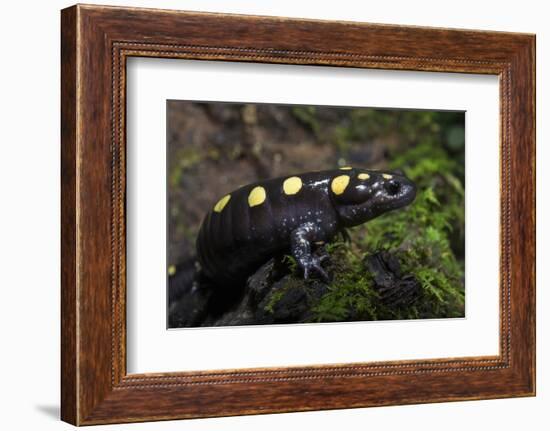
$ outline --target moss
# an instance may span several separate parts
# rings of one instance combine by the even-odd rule
[[[364,269],[362,251],[353,246],[340,242],[328,245],[327,250],[331,256],[331,271],[334,275],[329,287],[329,292],[322,296],[316,305],[312,308],[313,321],[322,322],[344,321],[353,318],[353,320],[376,320],[376,306],[378,295],[373,287],[373,277]]]
[[[400,318],[413,318],[458,317],[464,315],[464,287],[463,282],[464,272],[463,265],[456,258],[451,248],[450,237],[452,226],[449,220],[452,211],[443,209],[432,187],[428,188],[419,194],[415,203],[407,209],[384,216],[356,229],[351,236],[360,243],[361,250],[386,250],[396,255],[400,262],[403,273],[412,274],[421,284],[423,295],[409,310],[402,310]]]
[[[265,311],[273,314],[275,305],[280,301],[288,290],[293,287],[294,284],[301,284],[298,279],[290,279],[285,285],[278,289],[272,292],[267,303],[264,307]]]
[[[295,259],[292,255],[284,255],[283,259],[283,263],[287,265],[291,273],[296,274],[297,270],[297,263]]]
[[[401,317],[412,318],[459,317],[464,315],[464,262],[459,250],[463,250],[464,232],[464,194],[463,181],[460,177],[463,166],[447,154],[443,148],[435,145],[432,140],[428,139],[393,159],[393,167],[401,167],[407,176],[417,183],[418,193],[415,202],[406,208],[392,212],[354,229],[351,237],[359,243],[359,247],[366,252],[385,250],[392,252],[399,258],[403,272],[412,274],[421,283],[423,294],[421,300],[408,310],[404,311]]]
[[[299,289],[304,291],[309,298],[310,296],[308,290],[308,282],[298,275],[295,261],[292,257],[292,262],[285,259],[287,264],[289,264],[293,271],[291,276],[284,279],[284,283],[276,289],[272,290],[268,299],[267,303],[264,307],[265,311],[271,314],[274,314],[275,310],[274,308],[283,297],[293,289]]]

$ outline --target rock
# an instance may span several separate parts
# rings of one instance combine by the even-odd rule
[[[169,284],[169,308],[168,312],[169,318],[169,327],[191,327],[200,326],[206,317],[209,308],[208,305],[214,292],[213,287],[203,280],[201,281],[193,266],[192,274],[175,278],[171,277]]]
[[[314,321],[313,309],[330,289],[329,284],[320,279],[314,278],[307,280],[292,274],[287,264],[280,258],[272,258],[251,275],[243,286],[216,286],[202,277],[196,265],[183,265],[177,269],[178,276],[170,278],[170,295],[169,321],[170,327],[196,327],[257,325],[268,324],[300,323]],[[387,252],[378,252],[368,256],[365,260],[365,270],[371,273],[374,279],[374,287],[379,295],[380,301],[389,307],[398,308],[409,306],[417,300],[421,293],[420,284],[412,274],[402,274],[399,260],[394,254]],[[362,320],[365,316],[350,308],[346,321]]]
[[[398,308],[408,306],[417,300],[421,294],[421,288],[420,284],[412,274],[402,275],[399,260],[395,255],[385,251],[381,251],[368,256],[365,260],[366,267],[374,277],[375,287],[379,294],[382,302],[391,307]]]
[[[248,293],[248,306],[253,307],[257,307],[274,288],[273,284],[280,280],[289,273],[288,268],[278,259],[273,258],[263,265],[252,275],[248,278],[246,290]]]
[[[196,258],[193,257],[176,266],[169,268],[174,271],[169,277],[168,298],[169,304],[176,302],[183,296],[185,296],[191,288],[196,276]]]
[[[307,314],[309,307],[307,294],[304,286],[293,286],[285,291],[283,295],[272,307],[274,321],[278,323],[285,323],[300,322]]]
[[[288,268],[278,259],[272,258],[258,269],[255,273],[250,276],[247,281],[242,294],[233,306],[227,308],[227,310],[219,316],[211,316],[203,322],[202,326],[229,326],[274,323],[273,316],[265,312],[264,305],[273,293],[277,291],[277,281],[289,273]]]
[[[290,274],[290,268],[279,258],[272,258],[251,275],[239,294],[234,298],[228,298],[219,287],[210,285],[208,281],[201,278],[200,273],[195,271],[194,275],[184,274],[172,278],[171,290],[178,293],[172,295],[169,310],[169,319],[170,327],[227,326],[253,325],[308,322],[312,316],[312,309],[329,289],[328,285],[320,280],[312,279],[305,281]]]

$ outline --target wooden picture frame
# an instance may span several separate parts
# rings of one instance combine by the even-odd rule
[[[62,235],[61,416],[64,421],[78,425],[330,409],[535,395],[535,35],[263,17],[78,5],[62,11],[61,43],[62,51],[62,154]],[[126,60],[132,56],[314,65],[401,70],[455,72],[499,75],[500,81],[501,218],[500,223],[500,355],[494,356],[237,370],[140,374],[126,374],[125,193],[125,134]]]

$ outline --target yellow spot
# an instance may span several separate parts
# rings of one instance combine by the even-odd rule
[[[370,175],[366,173],[361,173],[358,175],[358,179],[363,180],[369,179],[370,177]]]
[[[382,175],[384,179],[392,179],[393,177],[392,175],[388,174],[384,174]]]
[[[283,184],[283,189],[285,194],[288,195],[293,195],[299,192],[302,187],[302,181],[299,177],[295,176],[286,179]]]
[[[354,169],[350,166],[344,166],[339,168],[341,170],[349,170]]]
[[[171,277],[172,276],[176,273],[176,267],[174,265],[170,265],[168,269],[168,273]]]
[[[265,201],[266,197],[266,192],[264,188],[260,186],[256,186],[258,187],[253,188],[250,193],[248,197],[248,203],[250,207],[253,207],[261,204]]]
[[[219,200],[214,207],[214,211],[219,213],[220,212],[222,211],[229,201],[231,197],[231,195],[229,194],[227,195],[226,195]]]
[[[334,194],[339,195],[343,193],[348,185],[351,178],[347,175],[342,175],[337,177],[336,177],[332,180],[331,187],[332,190]]]

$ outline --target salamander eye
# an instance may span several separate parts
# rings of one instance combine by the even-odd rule
[[[398,193],[400,189],[400,185],[398,181],[392,179],[384,183],[384,187],[388,194],[392,196],[397,194]]]

